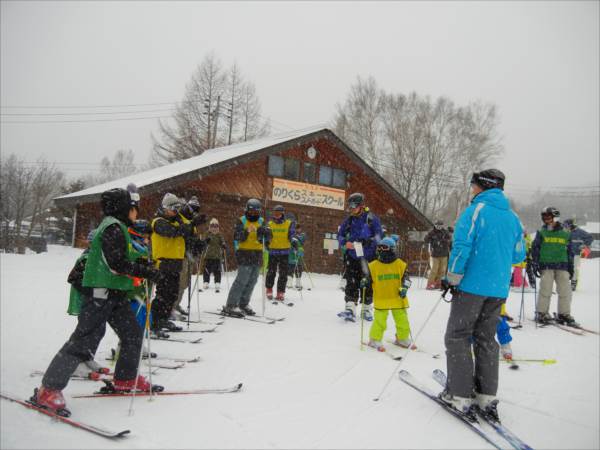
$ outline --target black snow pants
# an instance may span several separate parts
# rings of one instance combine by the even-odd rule
[[[156,292],[155,297],[152,303],[152,314],[153,328],[158,328],[158,321],[164,320],[168,320],[173,309],[178,302],[179,284],[183,261],[181,260],[170,259],[166,260],[161,260],[159,270],[163,273],[156,286]]]
[[[464,397],[470,397],[475,393],[490,395],[496,395],[498,384],[499,356],[499,346],[495,338],[501,307],[505,299],[481,296],[458,291],[452,298],[450,315],[448,320],[445,339],[447,362],[447,390],[449,394]]]
[[[346,257],[345,262],[345,271],[344,276],[347,281],[345,289],[345,302],[353,302],[357,304],[360,292],[361,299],[363,294],[360,284],[361,279],[367,276],[364,272],[364,270],[368,271],[368,267],[366,259],[362,263],[360,259],[354,259],[350,257]],[[365,288],[364,296],[366,298],[362,299],[365,305],[369,305],[373,303],[373,293],[372,288],[369,284],[369,286]],[[363,270],[363,265],[365,265],[366,269]]]
[[[288,254],[276,255],[270,254],[269,257],[268,267],[265,284],[268,289],[273,288],[277,271],[279,272],[277,283],[277,292],[285,292],[287,283],[288,269],[288,260],[289,256]]]
[[[210,278],[211,272],[214,276],[214,283],[221,283],[221,259],[205,259],[205,265],[203,273],[203,282],[208,283],[210,282]]]
[[[100,341],[105,334],[107,321],[120,339],[121,347],[115,369],[115,379],[122,380],[132,380],[136,377],[143,336],[143,331],[137,322],[129,301],[123,291],[99,289],[94,289],[94,296],[83,296],[83,303],[76,328],[68,340],[54,357],[46,371],[42,380],[42,385],[48,389],[62,390],[67,386],[70,377],[81,362],[88,360],[95,354]]]

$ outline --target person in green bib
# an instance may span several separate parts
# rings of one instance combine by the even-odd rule
[[[77,366],[94,352],[105,333],[107,323],[113,328],[121,342],[121,348],[115,369],[114,386],[117,391],[130,391],[134,389],[143,391],[162,390],[160,386],[152,386],[142,375],[138,375],[138,365],[142,343],[143,333],[130,306],[127,295],[133,288],[133,277],[144,278],[159,282],[161,275],[159,271],[137,260],[127,228],[137,217],[137,200],[133,200],[131,194],[125,189],[116,188],[101,193],[101,204],[104,217],[94,234],[84,272],[82,286],[91,289],[91,295],[84,296],[76,328],[68,340],[54,357],[46,371],[40,388],[35,390],[31,400],[41,406],[67,416],[71,413],[65,408],[65,402],[62,392]]]
[[[580,326],[571,315],[571,307],[572,293],[570,281],[574,274],[573,248],[571,234],[559,221],[560,215],[559,211],[553,207],[546,207],[540,214],[544,225],[537,233],[533,243],[531,251],[533,272],[540,279],[540,288],[537,301],[535,320],[542,324],[554,323],[554,318],[548,314],[554,282],[555,283],[558,294],[558,313],[555,320],[559,323],[575,327]]]

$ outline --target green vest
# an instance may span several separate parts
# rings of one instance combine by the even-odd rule
[[[125,275],[117,274],[109,268],[102,251],[102,237],[103,233],[107,227],[113,224],[118,224],[125,238],[127,248],[126,253],[128,261],[135,261],[137,252],[133,252],[131,241],[127,228],[121,221],[111,216],[106,216],[96,230],[95,234],[90,246],[90,250],[84,273],[83,282],[83,287],[91,287],[113,289],[125,291],[129,291],[133,289],[133,279]]]
[[[540,255],[539,259],[540,263],[568,263],[568,258],[567,247],[570,237],[570,232],[563,229],[555,231],[551,230],[543,229],[539,231],[541,238]]]

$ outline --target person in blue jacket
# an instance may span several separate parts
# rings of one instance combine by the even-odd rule
[[[498,418],[496,393],[498,385],[499,349],[495,336],[501,308],[509,293],[512,265],[524,260],[526,252],[522,225],[517,215],[511,210],[508,199],[503,192],[505,177],[503,173],[495,168],[474,173],[471,180],[471,187],[474,197],[470,205],[460,216],[455,226],[453,245],[450,255],[447,277],[442,282],[443,288],[452,292],[451,309],[445,336],[448,375],[446,389],[439,395],[442,400],[469,416],[473,417],[475,406]]]
[[[575,218],[564,220],[564,227],[571,232],[571,236],[573,255],[574,272],[571,281],[572,290],[575,291],[578,283],[581,260],[581,254],[585,247],[590,247],[593,241],[592,235],[579,227],[578,226]]]
[[[349,215],[340,226],[338,234],[338,241],[341,248],[345,248],[346,253],[345,264],[345,275],[346,283],[344,301],[345,299],[345,310],[337,315],[348,320],[354,320],[356,308],[360,292],[363,304],[363,319],[373,321],[373,295],[371,286],[361,286],[361,280],[369,275],[368,263],[376,259],[376,247],[382,236],[382,228],[379,218],[368,209],[365,204],[365,196],[361,193],[353,193],[348,198]]]

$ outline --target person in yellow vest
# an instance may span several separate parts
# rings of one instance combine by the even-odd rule
[[[272,233],[272,239],[269,245],[269,253],[268,266],[265,284],[266,284],[266,295],[269,300],[273,300],[273,287],[275,283],[275,278],[278,271],[277,292],[275,299],[282,302],[284,301],[285,291],[287,283],[288,267],[289,267],[288,260],[291,247],[291,242],[295,232],[295,223],[285,217],[285,208],[281,205],[276,205],[273,209],[273,218],[267,223]]]
[[[236,260],[238,265],[237,275],[229,291],[226,304],[222,309],[223,315],[240,318],[246,315],[252,316],[256,314],[249,305],[252,293],[257,282],[263,261],[263,248],[268,245],[271,237],[269,228],[264,224],[264,220],[260,213],[262,206],[258,199],[249,199],[246,204],[245,214],[239,218],[234,230],[234,244]]]
[[[171,193],[167,193],[163,198],[156,217],[151,222],[152,232],[151,238],[152,258],[157,266],[164,275],[156,285],[156,295],[152,305],[152,332],[157,337],[165,337],[163,329],[171,331],[181,331],[182,327],[169,320],[172,311],[178,300],[180,274],[183,268],[183,264],[186,248],[186,242],[194,242],[194,227],[202,222],[204,218],[200,215],[195,216],[191,221],[185,218],[179,211],[185,204],[183,200]]]
[[[407,271],[407,263],[397,257],[395,253],[395,241],[391,238],[384,238],[377,245],[377,259],[369,263],[370,280],[364,277],[361,281],[361,288],[366,288],[369,283],[373,288],[374,318],[370,331],[370,337],[368,345],[380,351],[385,351],[382,341],[386,328],[388,314],[391,310],[396,326],[396,330],[394,344],[406,348],[415,348],[410,337],[410,327],[407,312],[408,304],[407,292],[411,284]]]

